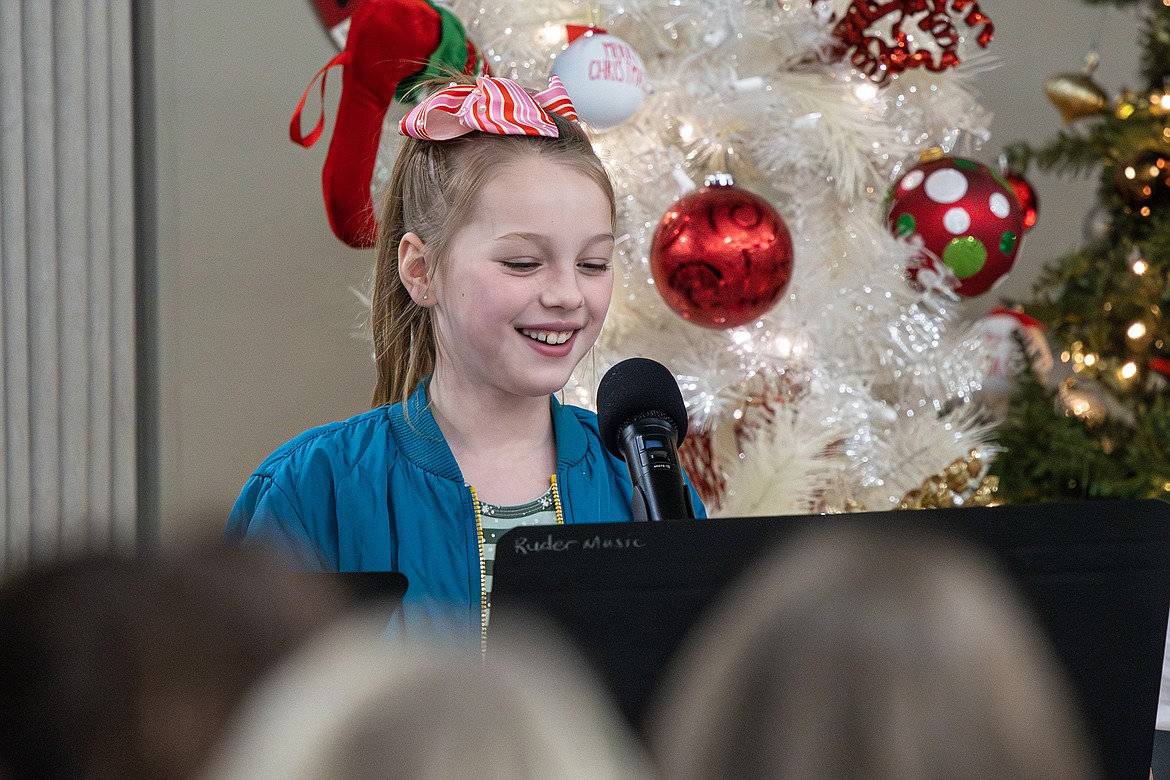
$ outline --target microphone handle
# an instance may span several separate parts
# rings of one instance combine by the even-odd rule
[[[677,455],[677,434],[673,424],[655,417],[645,417],[629,424],[620,431],[620,445],[634,486],[632,509],[635,521],[694,518],[693,507]]]

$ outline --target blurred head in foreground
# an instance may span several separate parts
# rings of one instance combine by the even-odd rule
[[[189,777],[201,764],[248,687],[290,650],[335,618],[343,602],[324,583],[287,570],[281,563],[258,551],[215,546],[164,559],[91,557],[28,573],[0,588],[0,778],[7,780],[69,778],[88,780],[151,778],[164,780]]]
[[[996,568],[960,543],[893,528],[862,528],[846,522],[802,533],[752,571],[693,634],[668,677],[652,716],[652,744],[664,777],[679,780],[722,778],[924,780],[1091,778],[1096,776],[1076,710],[1048,645]]]
[[[562,655],[531,633],[524,641],[528,648],[511,650],[496,638],[486,660],[440,645],[390,642],[384,635],[385,619],[344,622],[301,651],[266,681],[242,712],[203,780],[250,780],[256,778],[355,780],[456,780],[473,777],[482,780],[639,780],[649,777],[646,759],[592,679],[572,672],[579,663],[568,650]]]

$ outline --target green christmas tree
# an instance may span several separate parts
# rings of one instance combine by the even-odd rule
[[[1091,72],[1051,79],[1046,90],[1068,124],[1051,142],[1037,149],[1022,143],[1007,148],[1011,168],[1025,172],[1030,164],[1065,175],[1099,176],[1098,205],[1087,221],[1086,240],[1080,249],[1048,264],[1037,282],[1033,300],[1014,304],[1046,324],[1056,368],[1046,375],[1023,372],[998,437],[1005,450],[993,468],[999,479],[999,498],[1006,503],[1111,498],[1170,498],[1170,240],[1170,8],[1161,0],[1136,0],[1146,6],[1142,39],[1142,90],[1107,99],[1091,80]],[[1111,5],[1135,5],[1135,0],[1112,0]]]

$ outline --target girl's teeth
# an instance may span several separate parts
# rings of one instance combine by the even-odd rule
[[[553,345],[559,345],[565,343],[572,335],[572,331],[563,332],[540,330],[536,330],[522,329],[521,331],[525,336]]]

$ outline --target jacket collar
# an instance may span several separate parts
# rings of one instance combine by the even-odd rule
[[[420,383],[413,394],[405,403],[392,406],[387,411],[392,434],[401,452],[419,467],[445,479],[463,482],[462,473],[431,411],[426,392],[428,377]],[[549,396],[557,451],[557,472],[562,472],[579,464],[586,455],[588,443],[584,427],[571,408],[560,403],[554,396]]]
[[[550,396],[551,407],[557,451],[557,466],[558,474],[579,464],[586,455],[588,443],[585,429],[571,408],[560,403],[555,396]]]

